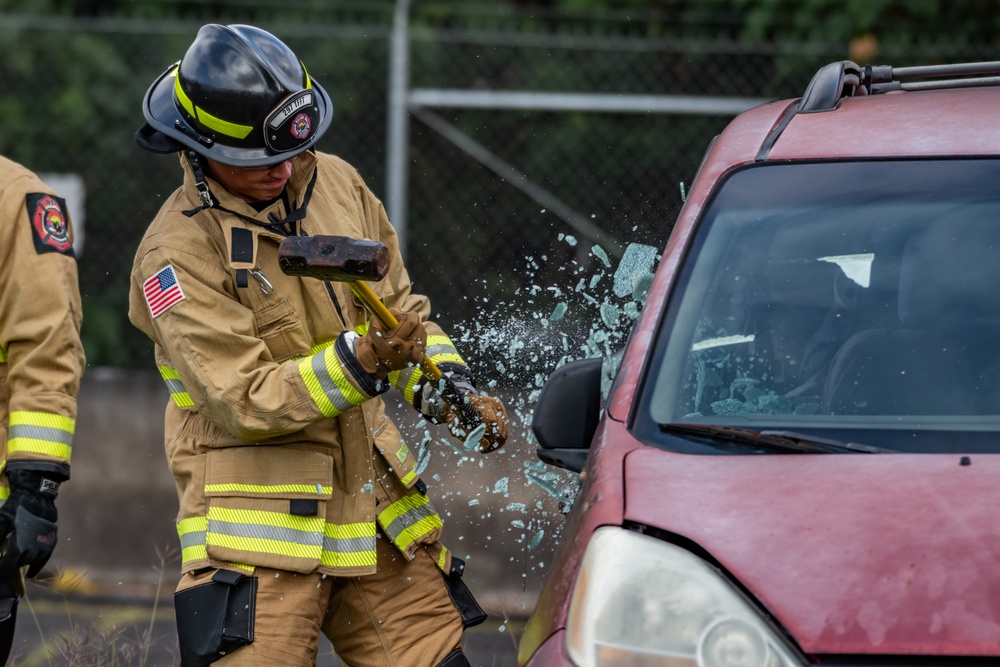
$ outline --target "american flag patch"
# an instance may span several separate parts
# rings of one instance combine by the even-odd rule
[[[186,298],[177,279],[172,265],[167,265],[156,274],[143,282],[143,290],[146,302],[154,319],[171,307]]]

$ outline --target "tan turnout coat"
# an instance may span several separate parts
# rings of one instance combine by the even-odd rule
[[[417,483],[414,455],[385,413],[382,398],[352,394],[355,407],[338,403],[318,377],[339,372],[332,344],[345,329],[363,330],[369,317],[346,284],[284,275],[276,259],[282,235],[214,207],[185,216],[200,205],[190,164],[183,156],[184,184],[167,199],[141,241],[133,266],[129,318],[154,341],[156,362],[172,394],[165,413],[166,453],[179,495],[178,531],[182,547],[182,571],[209,567],[268,568],[360,576],[374,571],[376,520],[409,557],[420,544],[434,545],[440,567],[450,568],[450,554],[438,544],[442,522]],[[287,191],[295,209],[300,206],[314,169],[319,171],[302,225],[307,235],[330,234],[381,241],[389,248],[391,261],[388,277],[370,286],[390,306],[419,313],[428,331],[428,346],[445,352],[437,358],[460,361],[440,327],[428,321],[431,306],[425,297],[412,293],[393,230],[381,205],[354,168],[335,156],[307,151],[296,158]],[[144,289],[169,266],[183,295],[154,317]],[[398,495],[388,507],[375,507],[373,446],[398,480]],[[267,223],[269,212],[282,219],[287,212],[282,201],[259,213],[209,178],[208,182],[220,206]],[[410,401],[419,370],[389,376]]]
[[[76,260],[72,250],[72,232],[65,202],[27,168],[0,156],[0,463],[2,469],[13,459],[69,464],[77,414],[77,396],[86,361],[79,334],[82,319]],[[0,498],[8,497],[7,475],[0,475]]]

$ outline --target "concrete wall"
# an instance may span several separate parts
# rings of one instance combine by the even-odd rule
[[[169,396],[157,372],[139,372],[108,368],[91,368],[82,381],[71,481],[64,486],[57,505],[60,513],[60,543],[49,566],[61,575],[66,588],[101,594],[150,595],[162,570],[165,590],[170,591],[177,576],[180,557],[174,525],[177,501],[173,480],[168,471],[163,450],[163,411]],[[420,422],[414,411],[394,400],[386,401],[391,413],[415,450],[429,433],[433,437],[429,462],[422,476],[430,488],[429,494],[445,520],[445,544],[468,562],[468,581],[481,601],[495,612],[515,615],[531,608],[544,579],[565,518],[560,501],[528,480],[526,464],[538,464],[517,400],[505,397],[513,422],[512,436],[504,450],[487,455],[461,452],[461,444],[449,439],[445,428]]]

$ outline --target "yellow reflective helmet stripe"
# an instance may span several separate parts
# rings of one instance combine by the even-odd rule
[[[9,415],[9,428],[7,448],[8,453],[23,453],[40,454],[63,459],[68,462],[71,458],[72,442],[75,431],[75,420],[61,415],[43,412],[15,411]]]
[[[316,484],[292,484],[270,485],[258,485],[230,483],[228,484],[208,484],[204,486],[206,494],[221,493],[240,493],[250,495],[289,494],[307,494],[311,496],[332,496],[333,487]]]
[[[187,391],[176,370],[170,367],[164,365],[157,367],[175,404],[180,408],[190,408],[194,407],[193,401]]]
[[[392,503],[378,515],[379,522],[398,549],[405,553],[410,546],[420,537],[437,528],[443,527],[443,522],[427,497],[422,494],[413,494],[404,497]]]
[[[305,77],[305,89],[311,89],[312,87],[311,79],[306,68],[304,63],[300,59],[300,65],[302,66]]]
[[[310,395],[323,415],[327,417],[333,417],[365,401],[367,397],[351,384],[345,375],[335,351],[335,347],[330,346],[321,353],[315,354],[299,362],[299,371]]]
[[[195,118],[204,126],[221,134],[239,139],[243,139],[253,131],[253,126],[239,124],[226,121],[211,114],[194,104],[182,88],[177,72],[179,68],[175,67],[169,76],[173,76],[175,80],[174,91],[179,102],[190,115]]]
[[[321,561],[321,565],[335,567],[363,567],[376,565],[376,526],[375,522],[358,523],[338,525],[329,523],[325,525]]]

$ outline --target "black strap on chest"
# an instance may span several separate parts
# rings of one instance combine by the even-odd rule
[[[186,154],[193,170],[197,189],[202,204],[196,208],[182,211],[185,216],[192,217],[203,210],[208,209],[213,209],[225,212],[237,217],[245,222],[287,235],[284,231],[294,229],[294,224],[305,218],[308,204],[311,198],[318,174],[318,167],[314,170],[303,197],[301,206],[294,208],[294,203],[289,203],[290,212],[284,218],[279,220],[276,215],[269,216],[269,222],[263,222],[254,218],[221,206],[214,198],[205,179],[200,157],[191,150]]]
[[[253,261],[253,234],[249,229],[233,227],[231,231],[232,235],[231,240],[232,242],[231,259],[233,263],[247,263]],[[244,268],[235,270],[236,288],[246,288],[248,285],[248,270]]]
[[[194,151],[189,151],[186,155],[192,167],[198,192],[203,205],[181,212],[189,218],[206,209],[214,209],[231,214],[248,223],[262,227],[286,236],[293,235],[298,227],[298,233],[304,236],[308,235],[303,226],[294,224],[301,222],[305,217],[318,175],[318,167],[314,169],[302,200],[301,206],[293,209],[294,203],[289,203],[290,214],[279,220],[275,214],[269,214],[269,222],[266,223],[219,205],[213,196],[205,179],[200,157]],[[233,228],[232,261],[252,261],[252,231],[241,228]],[[328,293],[340,320],[346,325],[346,321],[335,293],[329,281],[324,281]],[[248,270],[239,268],[236,272],[236,284],[238,288],[248,287]],[[236,256],[239,251],[242,258],[247,252],[250,256],[245,260],[237,260]]]

